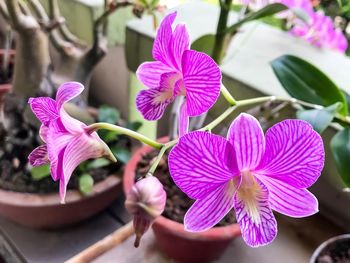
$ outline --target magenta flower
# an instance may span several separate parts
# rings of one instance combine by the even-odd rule
[[[189,49],[190,43],[189,35],[184,24],[178,24],[173,32],[172,28],[172,24],[176,16],[176,11],[165,17],[160,26],[157,32],[153,47],[153,57],[156,61],[142,63],[136,73],[140,81],[150,89],[140,91],[137,97],[136,102],[137,108],[146,120],[157,120],[161,118],[167,106],[173,102],[177,96],[184,96],[185,99],[180,109],[180,135],[184,134],[187,130],[189,116],[196,116],[208,111],[211,106],[215,103],[220,94],[221,76],[221,71],[214,61],[208,55]]]
[[[310,187],[319,177],[324,165],[324,151],[322,139],[312,128],[308,123],[300,120],[285,120],[275,125],[267,131],[265,137],[257,120],[249,114],[241,114],[231,125],[226,139],[220,136],[200,131],[190,133],[180,138],[179,142],[172,150],[169,157],[169,167],[171,175],[178,187],[190,197],[197,200],[187,212],[184,219],[185,230],[196,232],[206,230],[214,226],[233,208],[236,214],[236,218],[241,228],[243,238],[248,245],[255,247],[268,244],[274,239],[277,233],[277,223],[271,210],[293,217],[302,217],[312,215],[318,211],[318,201],[306,188]]]
[[[29,103],[34,113],[41,122],[40,135],[42,139],[46,144],[40,146],[33,150],[29,157],[30,164],[34,166],[38,166],[50,163],[51,176],[55,181],[60,179],[60,194],[62,202],[64,202],[67,185],[72,173],[79,164],[84,161],[91,158],[97,158],[105,156],[115,162],[115,158],[108,147],[99,137],[96,132],[91,133],[84,128],[88,127],[83,123],[69,116],[64,109],[64,103],[79,95],[83,91],[84,87],[80,83],[74,82],[69,82],[62,85],[57,91],[56,100],[46,97],[30,98]]]
[[[343,53],[345,52],[348,46],[347,40],[343,33],[339,29],[335,29],[333,22],[330,17],[326,16],[321,12],[315,12],[311,14],[310,19],[308,23],[301,21],[296,21],[294,26],[290,32],[296,36],[302,37],[316,47],[333,49]]]

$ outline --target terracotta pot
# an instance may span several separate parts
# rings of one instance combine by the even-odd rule
[[[324,242],[316,249],[311,258],[309,263],[317,263],[320,255],[328,250],[332,253],[332,248],[333,250],[335,245],[339,250],[339,247],[344,250],[344,254],[349,253],[350,246],[346,246],[345,244],[349,245],[350,243],[350,234],[344,234],[346,235],[342,235],[331,238]],[[329,261],[328,259],[325,259],[321,262],[329,262]],[[330,261],[331,263],[332,262],[334,261]],[[330,247],[332,246],[333,248]]]
[[[193,263],[202,262],[209,262],[218,258],[226,249],[233,239],[241,235],[240,229],[238,224],[222,227],[215,227],[207,231],[198,233],[185,232],[183,224],[173,221],[162,216],[160,216],[155,222],[152,227],[155,235],[158,246],[164,253],[173,258],[182,262],[189,262]],[[152,151],[152,148],[148,146],[144,146],[137,151],[136,151],[126,166],[125,169],[123,180],[124,193],[128,193],[133,185],[135,180],[135,173],[137,165],[142,157],[144,155]],[[167,141],[167,138],[163,138],[158,141],[163,142]]]
[[[122,193],[122,184],[120,178],[112,175],[100,182],[95,184],[91,195],[84,197],[76,190],[68,190],[66,197],[66,204],[60,204],[60,199],[58,193],[46,194],[37,194],[13,192],[0,189],[0,215],[25,226],[36,228],[54,229],[74,224],[90,217],[105,209]]]

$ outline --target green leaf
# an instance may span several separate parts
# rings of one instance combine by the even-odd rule
[[[112,162],[110,160],[103,158],[98,158],[100,159],[96,159],[88,163],[87,168],[88,169],[95,169],[103,167],[108,165]]]
[[[33,167],[30,172],[33,179],[34,180],[40,180],[49,176],[50,176],[50,165],[49,164],[45,165],[36,167]]]
[[[100,107],[98,113],[98,121],[101,122],[105,122],[113,124],[115,124],[119,121],[120,117],[120,114],[118,110],[112,107],[105,105],[104,105]]]
[[[308,102],[325,106],[329,106],[340,101],[344,106],[339,109],[339,113],[346,116],[348,112],[348,110],[344,95],[338,87],[320,70],[303,59],[289,55],[284,55],[272,61],[271,65],[275,74],[284,88],[292,97]]]
[[[134,131],[138,131],[142,126],[143,125],[142,122],[136,121],[132,122],[130,122],[126,124],[126,128],[130,129]]]
[[[278,3],[274,3],[266,6],[263,8],[258,10],[258,11],[250,13],[244,18],[238,22],[229,27],[226,31],[226,33],[231,33],[231,34],[237,31],[237,29],[245,23],[248,22],[259,19],[276,14],[287,9],[288,9],[288,7],[282,4]]]
[[[84,174],[80,176],[79,181],[79,190],[83,195],[87,195],[91,193],[93,189],[94,181],[95,180],[91,177],[92,176],[88,174]]]
[[[102,140],[106,142],[107,143],[109,143],[117,139],[119,134],[121,134],[115,131],[103,130],[99,130],[98,133]]]
[[[205,53],[210,56],[212,55],[213,50],[215,42],[215,35],[213,34],[208,34],[199,38],[192,43],[191,48],[192,49],[201,52]]]
[[[343,89],[342,92],[344,95],[348,110],[349,108],[350,110],[350,96],[347,92],[346,93]]]
[[[297,111],[297,117],[310,123],[317,132],[321,134],[329,125],[332,121],[339,108],[342,107],[342,103],[336,103],[332,105],[323,109],[301,110]]]
[[[123,147],[120,147],[116,146],[111,148],[112,153],[116,156],[117,160],[125,164],[126,163],[130,160],[131,156],[131,152],[127,149]]]
[[[338,172],[342,178],[347,187],[350,187],[350,132],[350,128],[346,128],[341,131],[338,132],[332,139],[330,144],[332,153],[335,161]]]

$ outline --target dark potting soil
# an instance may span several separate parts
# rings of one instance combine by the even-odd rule
[[[37,135],[38,133],[37,129],[29,126],[26,131],[21,131],[13,136],[12,139],[0,128],[0,189],[9,190],[18,192],[37,193],[47,193],[58,192],[59,186],[59,182],[54,182],[50,176],[47,177],[40,180],[34,180],[30,173],[30,167],[28,164],[28,157],[32,150],[41,143]],[[95,183],[103,180],[112,174],[116,174],[121,168],[122,164],[119,162],[101,168],[91,169],[90,168],[89,173],[93,178]],[[72,176],[67,188],[70,189],[79,189],[79,178],[75,172]]]
[[[334,242],[329,245],[322,251],[318,257],[316,262],[319,263],[350,263],[350,240],[340,240],[335,242]]]
[[[178,188],[172,179],[169,172],[168,165],[167,154],[164,154],[163,158],[159,164],[154,174],[160,181],[163,185],[167,195],[166,207],[162,215],[165,217],[180,223],[183,223],[183,219],[188,209],[191,207],[195,200],[191,199],[184,193]],[[144,155],[139,163],[138,162],[136,173],[136,180],[145,176],[150,168],[150,164],[151,164],[158,154],[158,151],[153,151],[148,154]],[[215,226],[224,226],[236,223],[236,219],[233,211],[228,213],[225,218]]]

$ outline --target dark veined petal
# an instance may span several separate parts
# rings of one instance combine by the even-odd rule
[[[65,149],[64,152],[62,165],[63,177],[60,178],[60,196],[63,203],[65,198],[66,192],[66,188],[70,178],[73,172],[78,165],[84,161],[93,158],[98,158],[104,156],[106,153],[105,145],[100,143],[97,139],[92,136],[84,133],[79,136],[74,137],[69,143]]]
[[[280,180],[297,188],[306,188],[312,185],[317,180],[320,175],[324,165],[324,148],[322,139],[318,133],[314,131],[311,125],[304,121],[300,120],[285,120],[275,125],[268,130],[266,134],[266,150],[263,159],[256,172]]]
[[[218,66],[211,57],[203,53],[192,50],[186,50],[183,55],[182,60],[182,66],[183,78],[185,86],[188,105],[187,106],[189,116],[197,116],[209,110],[214,104],[220,95],[221,77],[221,72]]]
[[[178,143],[171,151],[169,155],[169,170],[172,177],[177,186],[191,198],[196,199],[202,199],[209,195],[216,188],[233,178],[234,176],[239,174],[235,159],[235,154],[232,146],[223,137],[205,132],[196,131],[187,134],[181,137]]]
[[[171,53],[173,60],[175,63],[176,68],[181,71],[182,64],[181,66],[181,64],[182,56],[185,50],[189,50],[190,46],[190,38],[185,24],[178,24],[175,29],[170,43]]]
[[[318,202],[315,196],[306,189],[302,189],[296,188],[279,180],[269,177],[265,176],[261,176],[260,179],[269,190],[269,203],[271,208],[276,211],[285,215],[293,217],[304,217],[312,215],[318,212]]]
[[[227,213],[233,208],[235,192],[237,188],[237,176],[236,178],[217,186],[203,199],[197,200],[191,207],[187,212],[184,218],[184,226],[187,231],[196,232],[204,231],[210,229],[223,219]]]
[[[244,241],[251,247],[257,247],[269,244],[273,241],[277,234],[277,223],[269,205],[269,196],[268,189],[260,182],[256,181],[254,186],[245,187],[243,179],[242,182],[236,194],[234,207],[238,224],[239,223]]]
[[[179,137],[183,136],[184,134],[188,133],[189,119],[189,117],[187,113],[187,106],[186,99],[185,99],[180,107],[179,122]]]
[[[59,116],[57,109],[56,101],[48,97],[38,97],[36,98],[30,98],[28,102],[30,105],[33,112],[36,116],[42,123],[43,125],[48,126],[50,121],[53,120],[57,119]]]
[[[173,71],[173,69],[162,62],[158,61],[153,61],[151,62],[146,62],[141,64],[138,68],[136,72],[136,74],[138,78],[146,87],[151,88],[156,88],[160,86],[161,75],[165,73]]]
[[[170,44],[172,40],[173,35],[172,28],[172,24],[174,21],[176,17],[176,12],[173,12],[166,16],[162,21],[157,31],[157,33],[154,41],[152,53],[154,59],[162,62],[167,65],[171,67],[175,67],[176,63],[174,62],[172,57],[171,54]]]
[[[47,149],[46,145],[41,145],[33,150],[30,154],[28,158],[31,165],[34,166],[41,166],[45,164],[49,163]]]
[[[238,166],[240,170],[254,170],[254,168],[258,166],[259,162],[260,162],[265,150],[265,141],[263,132],[261,127],[258,121],[252,116],[248,114],[242,113],[234,120],[229,129],[228,133],[227,138],[235,148],[237,159]]]
[[[77,82],[69,82],[62,84],[58,89],[56,96],[56,98],[57,108],[59,112],[64,103],[78,96],[84,90],[84,86],[81,83]]]

